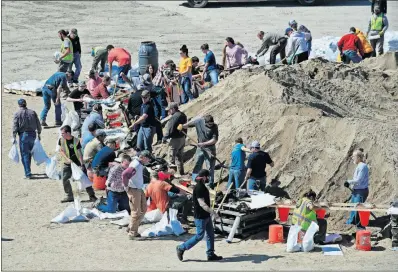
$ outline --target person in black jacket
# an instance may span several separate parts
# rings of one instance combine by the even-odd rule
[[[381,13],[386,14],[387,14],[387,0],[372,0],[371,11],[372,15],[374,13],[374,9],[375,7],[379,7],[381,12]]]
[[[80,41],[78,36],[77,29],[73,28],[70,32],[69,36],[68,36],[72,43],[73,49],[73,53],[74,57],[72,62],[69,67],[69,70],[72,70],[73,63],[75,66],[75,73],[72,81],[77,84],[78,83],[78,79],[81,72],[82,67],[81,62],[81,48]]]
[[[186,131],[181,131],[177,129],[178,126],[187,123],[187,116],[183,112],[179,111],[178,107],[178,103],[172,101],[166,109],[171,116],[171,118],[168,123],[165,134],[163,138],[163,142],[167,142],[167,139],[171,139],[169,143],[170,151],[170,160],[169,160],[171,164],[177,163],[178,170],[180,175],[184,175],[183,158],[183,152],[185,145],[185,135]]]

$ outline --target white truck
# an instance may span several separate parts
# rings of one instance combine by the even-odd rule
[[[188,3],[190,7],[195,8],[201,8],[205,7],[208,3],[209,2],[235,2],[233,3],[240,2],[259,2],[268,1],[266,0],[188,0]],[[324,0],[295,0],[297,1],[302,5],[309,6],[320,5],[324,3],[326,1]]]

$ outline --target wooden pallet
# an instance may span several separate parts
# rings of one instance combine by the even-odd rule
[[[36,96],[40,96],[41,94],[41,92],[31,91],[24,90],[8,89],[3,89],[3,92],[6,93],[13,94],[24,95],[36,97]]]

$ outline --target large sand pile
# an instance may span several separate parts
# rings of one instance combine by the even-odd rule
[[[268,180],[277,176],[293,197],[297,197],[310,187],[320,194],[321,199],[342,202],[349,196],[349,191],[343,187],[344,180],[352,177],[355,167],[351,160],[350,155],[355,148],[363,147],[367,153],[370,170],[371,190],[369,200],[375,203],[386,203],[397,194],[398,162],[398,92],[397,53],[389,53],[383,57],[367,61],[360,65],[335,64],[322,59],[315,59],[296,66],[275,66],[238,71],[182,110],[190,117],[195,116],[198,112],[212,114],[219,126],[218,158],[229,161],[231,149],[235,138],[240,136],[248,143],[254,140],[259,140],[263,148],[268,151],[275,162],[275,167],[269,170]],[[195,137],[195,130],[190,130],[190,136]],[[188,164],[193,164],[193,158]]]

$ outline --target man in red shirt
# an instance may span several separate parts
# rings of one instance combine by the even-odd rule
[[[112,75],[112,65],[114,61],[118,62],[118,72],[117,70],[118,79],[122,77],[120,75],[122,71],[126,75],[131,68],[131,56],[129,52],[123,48],[116,48],[112,45],[108,45],[107,48],[108,54],[109,74],[111,77]]]
[[[107,86],[109,86],[111,82],[111,78],[108,76],[104,76],[102,80],[102,83],[95,87],[91,93],[91,96],[95,99],[105,99],[109,97],[110,95],[107,89]]]
[[[364,56],[364,52],[363,48],[362,43],[355,33],[356,33],[356,29],[352,26],[349,33],[343,36],[337,44],[339,49],[342,61],[347,64],[351,62],[351,61],[354,63],[358,63],[362,61],[362,57]],[[361,55],[358,55],[358,51],[359,53]]]

